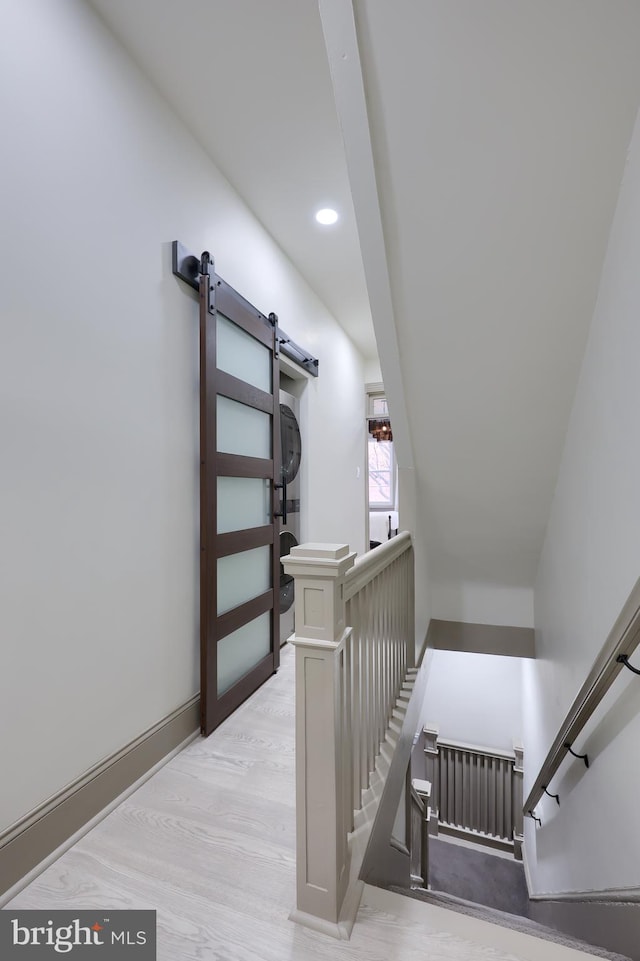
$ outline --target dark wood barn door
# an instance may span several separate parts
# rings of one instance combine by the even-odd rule
[[[279,454],[279,376],[275,325],[216,275],[204,254],[200,275],[201,452],[201,725],[203,734],[207,735],[279,667],[279,548],[275,505],[280,499],[276,492]]]

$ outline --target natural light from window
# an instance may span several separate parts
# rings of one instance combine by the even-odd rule
[[[380,441],[370,438],[368,444],[369,507],[373,509],[380,509],[393,508],[395,503],[394,488],[394,482],[395,468],[393,450],[393,443],[388,441]]]

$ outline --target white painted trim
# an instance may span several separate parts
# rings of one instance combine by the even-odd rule
[[[438,747],[442,746],[457,749],[463,750],[470,753],[477,753],[485,755],[515,762],[515,753],[502,750],[464,742],[438,738]]]
[[[580,891],[548,892],[533,893],[533,884],[528,862],[526,843],[522,844],[522,859],[529,900],[544,902],[598,902],[621,903],[640,903],[640,886],[613,888],[593,889]]]
[[[548,892],[529,895],[530,900],[544,902],[598,902],[621,903],[640,903],[640,886],[633,887],[597,889],[584,891]]]
[[[344,586],[344,601],[349,600],[389,566],[394,561],[412,546],[411,536],[408,532],[404,531],[362,556],[357,558],[354,565],[346,574]]]
[[[352,876],[342,908],[339,924],[341,931],[344,932],[344,939],[350,939],[352,931],[360,905],[365,885],[363,881]],[[359,872],[361,865],[361,857],[352,857],[352,864],[354,864]]]
[[[279,358],[279,366],[281,371],[294,380],[304,380],[309,381],[312,379],[312,375],[307,371],[289,358],[280,353]]]
[[[367,395],[377,394],[384,393],[384,383],[381,381],[377,382],[373,382],[365,383],[365,391]]]
[[[523,835],[522,847],[521,845],[522,855],[522,860],[528,896],[531,898],[531,893],[533,889],[533,883],[528,863],[526,845],[526,840]]]
[[[318,4],[329,65],[336,107],[344,144],[347,167],[360,242],[364,269],[385,390],[394,417],[394,444],[399,465],[407,469],[413,468],[414,461],[405,396],[382,218],[379,199],[362,69],[353,3],[340,0],[319,0]]]
[[[289,920],[302,926],[314,930],[338,940],[349,940],[351,935],[365,886],[364,881],[356,880],[349,888],[343,904],[339,921],[334,923],[295,908],[289,913]]]
[[[334,923],[321,918],[307,912],[302,911],[296,908],[292,910],[288,916],[289,920],[303,927],[314,930],[338,940],[348,940],[348,936],[343,933],[339,923]]]
[[[438,830],[440,834],[446,838],[447,836],[456,838],[465,839],[474,843],[478,848],[492,848],[513,854],[515,848],[514,841],[509,839],[485,834],[439,820],[438,825]]]
[[[345,628],[341,638],[337,641],[317,640],[304,637],[299,637],[295,632],[288,637],[288,643],[295,647],[317,649],[338,653],[344,646],[351,632],[351,628]]]

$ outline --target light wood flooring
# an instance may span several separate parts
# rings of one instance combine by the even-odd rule
[[[303,928],[287,920],[295,898],[294,699],[293,649],[284,647],[281,670],[206,740],[199,739],[174,758],[5,906],[9,908],[145,908],[158,910],[158,961],[311,961],[333,957],[353,961],[459,961],[569,961],[585,955],[367,886],[351,940],[344,943]]]

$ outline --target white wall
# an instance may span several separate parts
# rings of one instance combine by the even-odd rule
[[[379,361],[367,360],[365,363],[365,383],[377,383],[382,382],[382,375]]]
[[[437,619],[460,621],[467,623],[490,624],[501,626],[522,627],[534,627],[533,604],[533,589],[462,581],[458,583],[433,582],[431,587],[432,599],[432,616]]]
[[[415,644],[416,664],[425,648],[431,614],[431,603],[428,547],[429,543],[428,529],[422,506],[415,469],[398,464],[398,486],[399,530],[411,532],[414,546],[415,610]]]
[[[187,700],[198,690],[198,322],[194,296],[171,275],[170,241],[176,237],[196,251],[212,250],[219,273],[265,313],[275,309],[286,332],[320,358],[320,377],[305,390],[309,457],[307,534],[315,539],[346,540],[359,551],[364,547],[364,479],[355,477],[364,449],[364,380],[360,355],[276,245],[103,26],[81,0],[34,0],[3,5],[0,39],[0,120],[2,132],[0,431],[2,442],[0,485],[2,666],[0,684],[2,712],[0,830]]]
[[[438,724],[441,738],[467,742],[482,746],[510,750],[522,740],[522,659],[515,657],[434,650],[422,714],[426,723]],[[433,581],[431,585],[430,615],[435,619],[514,627],[533,627],[533,590],[472,582],[446,583]]]
[[[433,654],[425,697],[423,713],[426,725],[436,724],[442,739],[470,743],[475,745],[511,751],[515,742],[520,744],[522,733],[522,658],[437,650]]]
[[[529,788],[560,725],[640,572],[640,447],[638,443],[640,402],[640,323],[640,124],[636,122],[600,284],[599,294],[569,427],[536,585],[535,606],[537,660],[525,665],[525,791]],[[640,684],[626,676],[617,681],[599,715],[591,721],[576,746],[589,752],[591,765],[588,771],[581,762],[565,761],[552,786],[561,795],[561,807],[546,799],[540,807],[544,824],[537,832],[528,821],[526,851],[534,888],[538,892],[595,889],[640,885],[640,836],[637,825],[640,767],[637,760],[640,740]]]
[[[304,541],[346,542],[361,555],[365,550],[365,518],[366,514],[365,487],[365,398],[360,356],[342,330],[335,323],[330,342],[322,334],[322,326],[328,327],[330,318],[322,317],[316,330],[301,326],[299,335],[295,332],[297,315],[303,315],[303,310],[299,307],[291,316],[291,323],[285,322],[279,314],[283,328],[320,359],[320,376],[309,380],[301,399],[301,415],[306,455],[304,469],[301,473],[301,500],[311,507],[305,515],[304,506],[301,513],[301,536]]]

